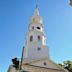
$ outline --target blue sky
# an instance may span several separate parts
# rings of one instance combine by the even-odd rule
[[[16,57],[20,58],[21,57],[22,47],[25,46],[25,40],[26,32],[28,31],[28,27],[30,18],[33,14],[35,7],[35,0],[0,0],[0,72],[7,72],[8,67],[11,63],[11,59],[15,57]],[[71,8],[68,4],[68,0],[38,0],[38,4],[41,17],[42,16],[44,24],[43,23],[45,32],[47,39],[47,45],[49,48],[50,57],[54,62],[59,63],[63,62],[65,60],[72,60],[72,6]]]

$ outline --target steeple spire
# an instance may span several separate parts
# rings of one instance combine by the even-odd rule
[[[35,0],[35,8],[33,16],[32,15],[30,23],[32,24],[39,23],[37,24],[42,24],[43,22],[41,16],[39,15],[38,4],[38,0]]]
[[[37,0],[35,0],[36,2],[36,8],[38,8]]]
[[[39,12],[38,7],[37,0],[35,0],[36,6],[35,10],[34,15],[39,15]]]

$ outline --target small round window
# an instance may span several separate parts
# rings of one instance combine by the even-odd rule
[[[38,51],[42,50],[40,49],[42,48],[38,47]]]
[[[47,63],[46,62],[43,63],[46,67]]]

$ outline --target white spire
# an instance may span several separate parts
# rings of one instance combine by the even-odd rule
[[[35,0],[36,6],[34,13],[34,15],[39,15],[38,4],[37,5],[37,0]]]
[[[35,7],[34,14],[31,18],[31,19],[30,23],[33,24],[37,23],[38,24],[42,24],[43,22],[41,16],[39,14],[38,5],[37,0],[35,0]]]

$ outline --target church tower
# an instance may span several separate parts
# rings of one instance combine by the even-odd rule
[[[49,57],[49,50],[46,44],[46,37],[44,32],[43,21],[40,15],[39,14],[38,5],[37,4],[37,0],[36,1],[36,5],[33,16],[31,18],[29,24],[28,31],[26,35],[26,40],[23,56],[22,69],[27,71],[30,72],[67,72],[67,71],[60,67],[52,61],[51,60]]]
[[[30,20],[30,25],[29,23],[28,31],[26,37],[26,42],[24,52],[23,58],[25,58],[27,63],[32,61],[39,60],[43,58],[45,58],[49,57],[47,45],[46,47],[46,39],[44,31],[43,22],[43,21],[40,15],[39,14],[38,6],[36,2],[36,7],[33,15]]]
[[[30,20],[27,35],[26,33],[26,37],[25,48],[22,49],[24,49],[22,55],[22,59],[20,63],[20,69],[17,70],[13,65],[13,64],[9,66],[8,72],[69,72],[63,68],[59,66],[55,63],[49,58],[49,52],[48,48],[46,44],[46,37],[44,32],[43,21],[40,15],[39,16],[39,12],[37,3],[36,1],[36,5],[34,13]]]

